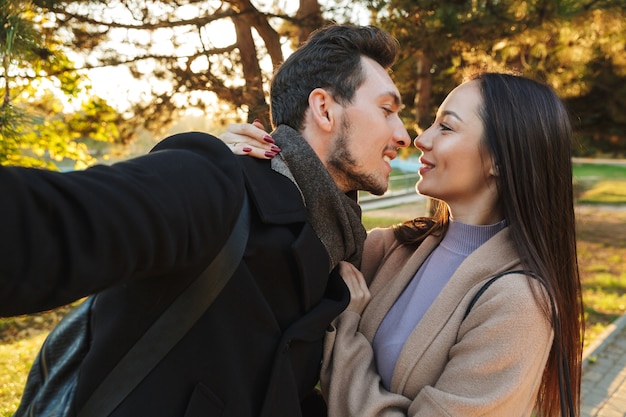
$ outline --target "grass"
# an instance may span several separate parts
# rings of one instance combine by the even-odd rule
[[[10,417],[17,408],[19,403],[29,369],[37,354],[47,334],[48,333],[40,333],[39,335],[18,340],[14,342],[0,345],[0,416],[5,417]]]
[[[578,189],[577,234],[579,267],[581,276],[586,325],[585,338],[586,347],[605,330],[608,325],[626,312],[626,227],[626,165],[600,164],[574,164],[574,187]]]
[[[626,206],[617,209],[606,206],[586,206],[578,208],[577,217],[577,227],[578,259],[581,276],[586,325],[586,345],[596,338],[611,323],[626,312],[626,252]]]
[[[602,181],[592,188],[582,193],[579,199],[579,203],[586,204],[622,204],[626,203],[626,181],[611,180],[609,181]]]
[[[612,180],[610,179],[622,180],[626,180],[626,165],[619,165],[609,164],[603,165],[599,164],[575,163],[573,167],[573,174],[574,178],[594,178],[598,180]]]
[[[607,165],[585,164],[574,164],[574,183],[578,196],[578,203],[583,204],[601,205],[606,204],[612,205],[619,204],[626,204],[626,165]]]
[[[626,312],[626,226],[626,167],[610,165],[598,165],[582,164],[574,166],[574,178],[579,191],[579,203],[583,204],[577,207],[577,234],[579,261],[583,290],[586,324],[585,347],[612,322]],[[0,417],[10,417],[18,406],[28,371],[46,335],[67,311],[67,306],[46,313],[0,319]],[[388,210],[389,214],[381,215],[379,210],[375,216],[364,215],[365,228],[383,227],[406,220],[410,216],[394,214],[394,210]]]
[[[366,229],[370,230],[376,227],[387,227],[407,220],[407,218],[405,217],[394,216],[390,217],[375,217],[367,216],[365,213],[363,216],[363,223]]]

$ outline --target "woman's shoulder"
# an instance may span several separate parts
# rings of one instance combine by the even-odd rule
[[[361,270],[367,282],[370,283],[379,267],[380,267],[386,257],[401,246],[396,239],[392,228],[376,228],[369,231],[365,242],[361,266]]]
[[[475,291],[467,310],[480,309],[495,310],[524,311],[526,319],[533,317],[536,319],[543,315],[543,312],[550,309],[550,302],[547,290],[540,280],[535,275],[522,270],[517,269],[498,274],[476,285],[479,288]]]
[[[364,261],[375,259],[379,262],[393,252],[406,246],[397,239],[393,228],[376,228],[369,231],[366,238],[363,257]]]
[[[372,247],[384,245],[391,245],[397,242],[394,235],[392,228],[374,228],[369,231],[367,236],[366,243],[366,247],[368,246]]]

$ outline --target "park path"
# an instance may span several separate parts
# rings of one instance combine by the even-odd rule
[[[626,417],[626,314],[616,321],[585,350],[583,357],[583,370],[581,392],[581,417]]]

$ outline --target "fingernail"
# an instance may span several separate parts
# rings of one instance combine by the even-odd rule
[[[248,153],[252,151],[252,148],[248,147],[243,147],[242,150],[243,152]]]
[[[262,124],[262,123],[259,119],[255,119],[253,123],[255,123]]]
[[[276,156],[276,153],[270,151],[266,151],[265,154],[266,157],[268,158],[272,158]]]
[[[272,145],[270,149],[273,152],[277,153],[281,152],[281,148],[277,147],[279,146],[273,145]]]
[[[265,135],[262,139],[268,143],[272,143],[271,144],[275,143],[274,139],[269,135]]]

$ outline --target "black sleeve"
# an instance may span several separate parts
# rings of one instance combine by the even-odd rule
[[[126,280],[164,273],[210,261],[219,248],[211,242],[223,242],[229,234],[241,206],[244,184],[239,164],[228,148],[218,139],[202,133],[187,133],[170,137],[159,144],[147,155],[110,166],[96,166],[83,171],[61,173],[35,169],[8,167],[0,167],[0,231],[0,316],[29,313],[56,307]]]

